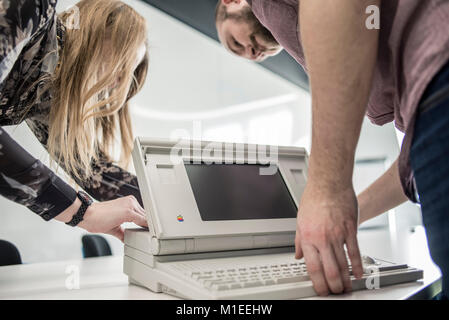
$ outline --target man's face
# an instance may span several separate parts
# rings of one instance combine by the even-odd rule
[[[231,52],[239,56],[255,61],[260,62],[271,56],[278,54],[282,49],[269,31],[257,19],[253,14],[249,6],[245,5],[237,8],[227,8],[228,11],[232,11],[232,16],[217,24],[217,30],[219,38],[224,47]]]

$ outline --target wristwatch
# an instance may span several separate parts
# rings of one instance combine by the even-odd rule
[[[77,212],[72,218],[69,222],[66,223],[66,224],[74,227],[75,226],[79,224],[83,219],[85,213],[87,209],[93,202],[89,195],[82,191],[77,192],[77,196],[81,201],[81,205]]]

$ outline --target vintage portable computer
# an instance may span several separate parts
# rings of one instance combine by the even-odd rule
[[[175,141],[156,139],[136,138],[133,153],[133,160],[150,229],[129,229],[125,231],[124,273],[128,275],[130,283],[143,286],[155,292],[165,292],[182,298],[195,299],[294,299],[316,295],[306,269],[304,261],[294,259],[294,244],[297,208],[306,183],[308,156],[304,148],[183,140]],[[369,277],[377,276],[380,286],[420,280],[423,276],[423,271],[408,266],[375,259],[364,256],[364,278],[359,280],[352,277],[353,290],[367,289]]]

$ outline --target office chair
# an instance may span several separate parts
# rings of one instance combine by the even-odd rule
[[[107,256],[111,256],[112,254],[111,249],[106,239],[99,235],[83,235],[82,240],[82,249],[84,258],[96,257]]]
[[[11,265],[22,264],[21,256],[20,255],[19,251],[15,245],[5,240],[0,240],[0,266],[6,266]]]

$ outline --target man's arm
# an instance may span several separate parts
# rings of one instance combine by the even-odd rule
[[[365,25],[366,9],[369,5],[380,5],[380,0],[347,0],[343,1],[327,0],[301,0],[299,5],[301,38],[310,79],[312,99],[312,143],[307,185],[302,197],[297,219],[296,258],[304,256],[307,267],[316,292],[321,295],[326,295],[330,291],[334,293],[352,290],[344,246],[346,245],[354,274],[359,279],[363,273],[356,235],[358,214],[357,200],[352,185],[352,179],[355,149],[358,141],[372,83],[372,79],[378,50],[378,30],[368,30]]]
[[[398,206],[408,200],[403,191],[399,176],[398,163],[397,159],[390,168],[379,178],[358,196],[358,202],[360,211],[359,224],[360,224],[387,211]]]

